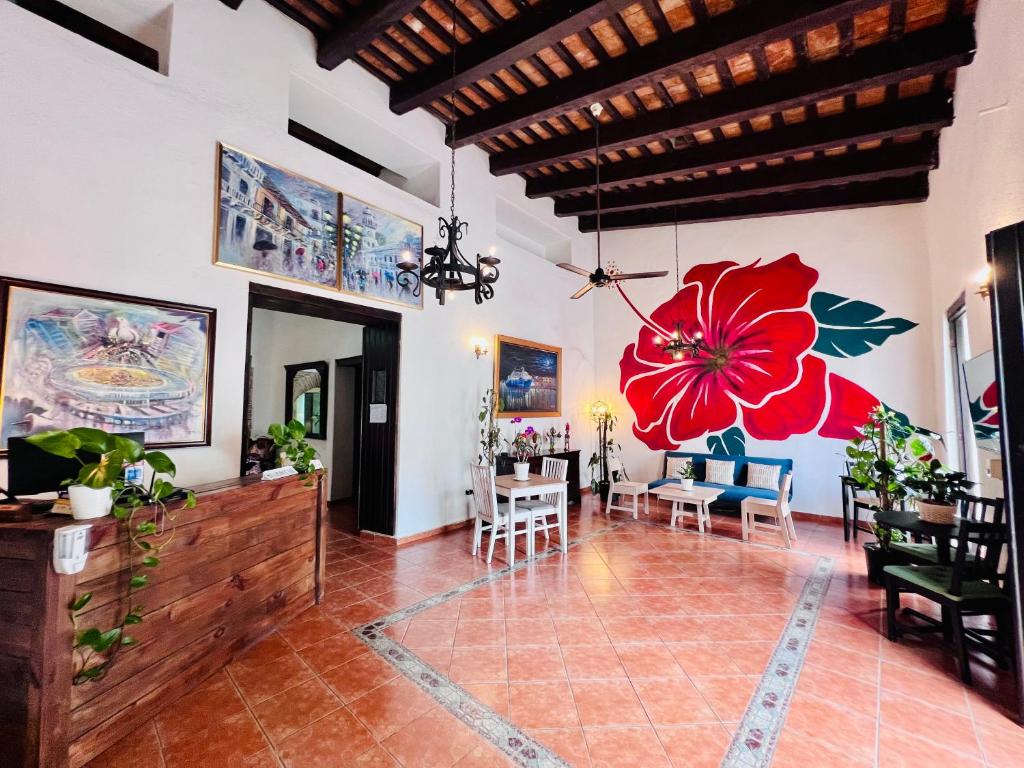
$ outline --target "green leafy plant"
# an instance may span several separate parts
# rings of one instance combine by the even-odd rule
[[[78,482],[93,488],[112,488],[112,514],[120,521],[127,538],[127,579],[124,602],[127,607],[116,625],[106,630],[93,626],[83,628],[81,616],[91,602],[93,594],[89,592],[76,596],[69,605],[69,616],[75,629],[73,651],[75,656],[73,685],[104,678],[121,649],[136,644],[136,639],[127,632],[127,627],[143,622],[143,606],[135,602],[136,593],[150,584],[149,571],[160,565],[160,553],[174,539],[176,514],[166,506],[172,496],[182,495],[184,508],[193,508],[196,504],[195,494],[190,490],[181,490],[160,474],[172,478],[177,474],[174,462],[162,451],[147,451],[135,441],[97,429],[76,428],[69,430],[43,432],[26,439],[48,453],[78,460],[82,466],[77,478],[69,478],[66,483]],[[125,479],[123,468],[125,463],[144,462],[151,470],[149,485],[130,483]]]
[[[286,424],[277,423],[269,425],[268,432],[275,444],[290,462],[303,479],[314,470],[313,461],[318,458],[318,452],[305,440],[306,428],[302,422],[293,419]]]
[[[509,453],[520,463],[526,462],[533,454],[533,449],[530,440],[530,434],[524,431],[516,433],[512,440],[505,440]]]
[[[478,415],[478,419],[481,425],[480,432],[480,443],[481,451],[478,456],[479,463],[491,466],[495,465],[495,458],[503,440],[502,434],[497,422],[496,416],[498,401],[497,394],[494,389],[488,389],[482,399],[481,409]]]
[[[693,462],[687,462],[679,468],[677,474],[682,479],[696,479],[696,474]]]
[[[858,429],[858,435],[849,442],[846,448],[846,456],[851,460],[850,475],[861,487],[878,495],[883,509],[892,508],[893,504],[910,496],[909,480],[920,475],[924,470],[926,461],[931,460],[931,448],[925,435],[905,421],[900,415],[881,404],[871,412],[869,420]]]
[[[952,470],[944,466],[937,458],[923,464],[924,468],[914,476],[907,479],[906,483],[918,497],[925,501],[935,504],[944,505],[954,505],[958,496],[967,492],[975,484],[966,478],[965,473]]]
[[[906,540],[903,532],[898,529],[887,528],[876,523],[872,525],[872,530],[877,540],[879,547],[888,552],[892,543],[902,543]]]

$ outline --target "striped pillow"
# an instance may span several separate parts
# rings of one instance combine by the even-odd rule
[[[723,461],[708,459],[706,462],[706,481],[710,483],[729,485],[734,484],[734,470],[735,462],[731,461]]]
[[[780,486],[779,480],[781,467],[780,465],[768,465],[753,463],[748,463],[748,467],[747,487],[778,491]]]
[[[680,470],[684,467],[692,463],[691,457],[668,457],[666,461],[666,468],[665,477],[669,479],[678,479]]]

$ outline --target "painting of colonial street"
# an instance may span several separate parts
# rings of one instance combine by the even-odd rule
[[[359,295],[418,308],[422,307],[422,297],[414,294],[416,279],[411,275],[419,273],[403,274],[395,265],[407,258],[417,263],[422,264],[423,231],[420,225],[350,196],[345,196],[343,204],[343,253],[342,290]]]
[[[339,192],[277,167],[232,147],[221,145],[220,152],[217,238],[215,260],[217,264],[250,270],[330,288],[338,288],[338,224]]]
[[[212,309],[158,303],[130,297],[111,298],[75,289],[3,281],[5,301],[0,448],[6,450],[8,438],[52,429],[91,426],[114,432],[145,432],[147,446],[208,445],[211,353],[215,315]]]

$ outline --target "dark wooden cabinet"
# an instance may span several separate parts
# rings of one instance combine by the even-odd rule
[[[533,456],[529,460],[530,472],[540,474],[544,456],[559,459],[565,459],[569,462],[567,474],[568,488],[567,495],[569,504],[580,503],[581,499],[580,490],[580,450],[572,450],[567,452],[543,453]],[[514,473],[514,458],[507,454],[501,454],[496,457],[496,474],[501,475]]]

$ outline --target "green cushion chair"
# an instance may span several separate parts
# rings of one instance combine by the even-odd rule
[[[961,677],[964,683],[971,684],[968,650],[969,642],[1004,666],[1010,659],[1009,640],[1011,602],[1004,590],[1005,574],[999,572],[1001,555],[1008,539],[1005,523],[979,522],[967,518],[960,521],[956,550],[951,566],[926,565],[888,566],[884,568],[886,588],[887,634],[889,640],[895,642],[902,634],[941,631],[946,639],[951,639],[955,648]],[[909,608],[903,611],[922,620],[924,624],[910,625],[897,621],[901,593],[914,593],[939,604],[942,612],[942,622]],[[965,616],[996,616],[996,630],[964,626]]]
[[[990,522],[998,524],[1003,523],[1003,499],[971,496],[964,495],[959,500],[959,513],[961,518],[968,519],[978,522]],[[940,563],[936,544],[904,542],[906,543],[890,543],[890,549],[906,556],[910,562],[927,565]],[[968,562],[972,562],[975,554],[968,549],[967,556]],[[955,548],[951,548],[949,562],[955,557]]]

